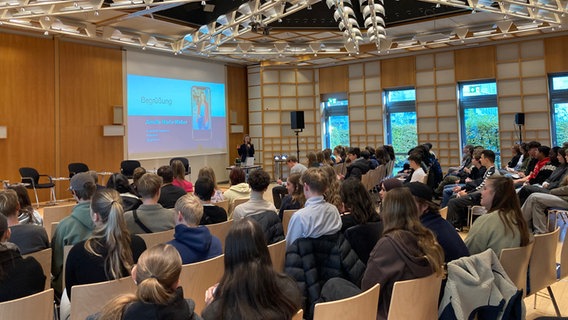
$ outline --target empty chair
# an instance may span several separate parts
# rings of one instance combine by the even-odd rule
[[[135,294],[137,289],[136,285],[131,277],[129,276],[120,279],[103,282],[73,286],[71,293],[71,319],[84,319],[88,316],[99,312],[103,306],[115,297],[124,294]]]
[[[508,248],[501,250],[499,259],[501,264],[509,277],[511,279],[518,289],[523,291],[523,296],[526,296],[526,285],[528,268],[530,259],[534,244],[533,241],[526,246],[513,248]]]
[[[556,282],[557,277],[556,270],[556,253],[558,241],[559,230],[558,227],[555,231],[548,233],[534,235],[534,249],[532,252],[529,264],[529,285],[530,291],[527,295],[535,294],[535,306],[536,304],[536,293],[546,287],[553,303],[556,313],[560,318],[560,312],[550,285]]]
[[[377,316],[378,301],[380,289],[380,285],[377,284],[364,292],[355,296],[339,300],[329,302],[317,303],[314,308],[314,320],[342,319],[345,320],[374,320]]]
[[[150,233],[146,233],[136,234],[143,239],[145,243],[147,248],[150,248],[158,244],[166,243],[174,239],[174,229],[170,229],[172,230],[168,230],[159,232]]]
[[[171,159],[170,158],[169,165],[171,166],[173,162],[173,161],[177,160],[181,161],[185,168],[186,174],[187,175],[191,175],[191,168],[189,164],[189,160],[187,158],[181,157],[176,157]]]
[[[208,288],[218,283],[223,275],[224,271],[224,255],[220,255],[220,256],[207,260],[195,263],[183,265],[182,268],[179,281],[179,285],[183,287],[184,295],[185,299],[192,298],[195,302],[195,312],[200,315],[205,307],[205,293]]]
[[[220,240],[222,247],[223,251],[225,247],[225,240],[233,221],[231,220],[223,222],[214,224],[212,224],[206,225],[212,235],[216,237]]]
[[[277,272],[284,272],[285,263],[286,249],[286,241],[285,239],[283,240],[270,245],[268,245],[268,249],[271,259],[273,267]]]
[[[434,273],[430,276],[416,279],[395,282],[392,295],[391,302],[389,308],[388,319],[398,319],[429,320],[438,318],[438,302],[442,278]],[[411,307],[408,306],[411,302]]]
[[[52,320],[54,313],[54,289],[50,289],[45,291],[21,298],[0,303],[0,315],[3,320],[20,320],[24,319],[47,320]]]
[[[88,166],[86,164],[82,163],[70,163],[69,165],[68,163],[69,177],[69,178],[73,177],[75,174],[83,172],[88,172],[89,170]]]
[[[37,189],[51,189],[50,194],[50,201],[54,204],[56,200],[55,191],[55,185],[52,180],[51,176],[43,174],[39,174],[37,170],[33,168],[29,167],[22,167],[18,169],[21,176],[21,182],[24,183],[27,189],[33,189],[34,191],[37,206],[39,207],[39,200],[37,192]],[[49,180],[49,182],[40,183],[40,177],[47,177]]]
[[[34,258],[39,262],[42,267],[44,274],[46,277],[45,290],[49,289],[51,285],[51,275],[52,253],[52,248],[48,248],[43,250],[37,251],[23,256],[24,259],[30,256]]]
[[[132,176],[135,169],[141,166],[140,162],[137,160],[123,160],[121,163],[121,173],[125,175],[127,178],[132,179]]]

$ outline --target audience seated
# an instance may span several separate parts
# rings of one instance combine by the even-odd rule
[[[78,203],[72,210],[70,216],[65,218],[58,224],[51,242],[52,252],[52,284],[57,296],[61,296],[62,291],[63,265],[64,247],[68,245],[73,245],[81,241],[88,239],[95,227],[91,217],[90,206],[92,197],[96,190],[95,182],[90,174],[83,172],[74,175],[70,181],[70,189],[74,198]]]
[[[521,208],[521,209],[524,220],[528,223],[529,230],[537,234],[541,234],[549,232],[548,227],[548,219],[546,209],[550,207],[564,209],[568,209],[568,174],[562,181],[560,187],[550,190],[550,193],[534,193],[530,194]]]
[[[17,299],[43,291],[45,286],[45,276],[41,265],[33,257],[23,258],[15,244],[8,242],[10,235],[10,231],[6,217],[0,214],[0,302]]]
[[[140,257],[138,263],[132,270],[132,279],[138,285],[136,295],[123,295],[115,298],[104,307],[100,313],[89,317],[88,320],[105,319],[142,320],[200,320],[199,316],[194,312],[195,302],[190,299],[184,299],[183,290],[178,284],[182,266],[182,262],[177,250],[170,245],[164,244],[159,244],[145,251]]]
[[[317,159],[316,153],[312,151],[311,151],[307,153],[307,160],[308,168],[317,168],[321,166],[321,164]]]
[[[474,224],[472,225],[465,242],[471,254],[475,254],[480,253],[490,248],[499,256],[502,249],[525,246],[529,243],[529,232],[526,221],[523,219],[518,200],[516,196],[512,179],[501,176],[491,176],[487,181],[484,188],[481,192],[481,199],[480,204],[486,208],[488,213],[478,217]]]
[[[463,147],[462,155],[463,159],[459,167],[452,167],[448,168],[448,172],[441,182],[438,185],[434,191],[435,195],[441,196],[446,185],[454,184],[461,180],[465,180],[470,174],[472,168],[474,167],[472,163],[473,159],[474,145],[467,145]]]
[[[474,152],[472,162],[471,168],[464,169],[464,171],[468,172],[468,176],[464,179],[461,179],[454,184],[448,184],[443,187],[442,195],[443,197],[440,206],[445,207],[454,193],[462,190],[463,187],[466,190],[471,190],[475,188],[481,184],[486,171],[486,167],[481,164],[481,153],[483,150],[482,148],[478,151]]]
[[[174,240],[170,241],[169,244],[173,245],[178,251],[184,264],[194,263],[212,258],[222,254],[222,246],[220,240],[211,234],[208,228],[199,224],[202,219],[204,211],[204,207],[196,196],[188,194],[179,199],[176,203],[175,210],[177,214],[176,219],[176,224],[174,236]],[[198,183],[196,183],[196,193],[198,188]]]
[[[328,180],[327,186],[325,191],[323,195],[326,202],[327,202],[333,205],[337,208],[339,212],[343,212],[343,203],[341,199],[340,192],[341,181],[339,180],[337,175],[331,166],[325,166],[320,168],[325,174]]]
[[[382,206],[382,202],[387,192],[395,188],[401,187],[403,186],[402,181],[396,178],[389,178],[384,180],[380,182],[379,199],[381,202],[381,208]]]
[[[536,192],[539,193],[550,193],[550,190],[554,189],[560,186],[561,181],[565,177],[568,172],[567,158],[566,153],[566,149],[562,148],[554,147],[553,150],[556,149],[556,156],[557,164],[556,168],[549,177],[542,184],[530,185],[524,185],[518,192],[519,199],[522,206],[529,195]]]
[[[185,180],[186,170],[185,172],[185,167],[182,162],[178,160],[174,160],[171,165],[171,167],[173,172],[174,178],[172,182],[172,185],[177,186],[183,189],[187,193],[193,192],[193,184],[189,181]]]
[[[223,192],[219,189],[217,185],[216,178],[214,170],[210,167],[208,166],[204,166],[206,167],[201,168],[198,173],[198,179],[204,177],[206,177],[213,181],[215,193],[214,194],[211,198],[211,202],[215,203],[226,200],[225,199],[224,195],[223,197]]]
[[[11,231],[11,242],[18,246],[20,253],[25,255],[26,254],[49,248],[49,240],[45,229],[41,226],[33,224],[19,224],[18,219],[18,215],[20,207],[16,191],[10,189],[0,191],[0,213],[6,217]]]
[[[340,195],[343,203],[344,211],[341,215],[341,219],[342,223],[341,232],[343,232],[352,226],[364,224],[372,222],[379,222],[380,218],[374,206],[369,193],[361,182],[354,178],[349,178],[341,183]]]
[[[347,166],[347,171],[343,179],[347,179],[353,177],[361,181],[361,177],[371,169],[370,166],[369,161],[361,157],[361,150],[357,147],[353,147],[355,148],[350,148],[348,152],[347,151],[347,156],[351,162],[349,166]]]
[[[137,183],[140,178],[145,174],[147,173],[145,169],[143,167],[139,167],[134,169],[132,177],[133,182],[130,186],[130,188],[134,194],[140,197],[140,195],[137,190]]]
[[[157,173],[162,179],[162,186],[160,192],[160,196],[158,202],[160,204],[165,208],[169,209],[174,207],[177,200],[182,196],[186,194],[186,191],[182,188],[172,184],[173,182],[173,172],[171,166],[162,166],[158,169]]]
[[[250,200],[234,208],[233,217],[234,221],[237,221],[247,216],[258,214],[270,211],[276,215],[277,211],[274,204],[264,199],[263,195],[270,183],[270,177],[267,172],[262,169],[257,169],[250,172],[248,176],[248,184],[252,190],[250,194]]]
[[[106,187],[109,188],[114,189],[120,193],[120,195],[124,211],[130,211],[138,208],[142,203],[139,197],[133,193],[129,184],[128,178],[124,175],[120,173],[113,173],[107,182]]]
[[[206,176],[198,178],[195,184],[195,194],[200,200],[203,207],[203,214],[198,224],[203,225],[220,223],[221,222],[227,221],[227,213],[224,208],[212,204],[211,197],[215,194],[214,183],[211,179]]]
[[[303,192],[303,188],[300,183],[301,175],[300,173],[293,173],[288,176],[286,183],[287,195],[283,198],[282,203],[279,210],[279,218],[282,222],[284,210],[295,210],[299,209],[303,207],[306,200]]]
[[[333,159],[335,164],[340,164],[345,162],[346,156],[346,151],[344,147],[340,145],[334,147],[332,157],[332,161]]]
[[[408,158],[408,161],[411,168],[413,170],[411,176],[409,183],[415,182],[424,183],[427,176],[426,172],[424,170],[421,165],[422,160],[421,156],[417,153],[413,152],[412,151]]]
[[[8,189],[13,189],[17,193],[20,206],[18,217],[18,224],[35,224],[41,226],[43,225],[43,219],[39,212],[33,208],[27,190],[24,185],[18,184],[13,185],[9,185]]]
[[[283,199],[288,193],[286,184],[281,181],[283,180],[278,179],[277,182],[278,185],[272,188],[272,192],[274,204],[276,208],[280,209]],[[302,175],[307,169],[307,167],[300,163],[299,164],[296,156],[290,155],[286,160],[286,164],[289,169],[289,176],[296,174]]]
[[[158,201],[160,194],[160,189],[162,180],[158,175],[150,173],[146,173],[137,181],[137,189],[142,199],[143,204],[134,210],[126,212],[124,214],[127,227],[130,233],[136,234],[145,233],[151,233],[173,229],[175,225],[175,215],[173,210],[164,208]]]
[[[289,224],[286,239],[287,246],[290,246],[297,238],[317,238],[321,236],[337,233],[341,228],[342,224],[338,209],[333,205],[325,201],[323,196],[328,185],[328,179],[322,168],[310,168],[302,175],[301,179],[304,189],[304,193],[307,199],[304,207],[296,212],[291,218]]]
[[[251,190],[249,185],[245,182],[246,176],[245,171],[239,167],[235,167],[231,169],[229,176],[230,182],[230,187],[223,194],[226,199],[229,200],[229,215],[228,220],[232,219],[232,215],[234,208],[234,201],[237,199],[246,198],[250,197]]]
[[[246,218],[238,221],[234,224],[227,235],[224,260],[225,270],[219,284],[209,289],[206,294],[206,301],[208,305],[202,313],[203,319],[207,320],[228,319],[290,319],[302,306],[302,299],[301,294],[295,282],[289,277],[274,270],[265,240],[260,226],[252,220]]]

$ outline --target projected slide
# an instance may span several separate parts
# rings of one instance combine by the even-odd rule
[[[129,157],[135,159],[156,158],[185,155],[202,155],[226,152],[226,138],[227,134],[226,123],[225,89],[224,84],[144,76],[129,74],[127,78],[128,149]]]

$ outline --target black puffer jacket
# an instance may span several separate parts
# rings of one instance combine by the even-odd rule
[[[253,219],[260,224],[264,233],[266,241],[268,245],[278,242],[285,239],[283,228],[282,224],[278,216],[275,212],[271,211],[267,211],[262,213],[246,216]]]
[[[320,297],[322,288],[325,282],[330,279],[336,277],[340,277],[350,281],[360,287],[361,279],[365,270],[365,264],[359,260],[358,256],[352,249],[349,243],[344,237],[342,233],[336,233],[336,234],[323,236],[316,238],[302,238],[298,239],[287,249],[285,271],[290,276],[295,279],[304,297],[304,318],[311,319],[313,315],[313,307]]]

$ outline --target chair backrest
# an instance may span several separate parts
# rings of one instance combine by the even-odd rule
[[[555,231],[544,234],[536,234],[534,237],[534,249],[532,252],[529,264],[529,275],[530,291],[526,294],[529,295],[535,293],[543,289],[556,282],[556,253],[558,241],[559,230],[558,227]]]
[[[315,304],[313,320],[343,319],[344,320],[372,320],[376,319],[377,315],[378,301],[380,289],[380,285],[376,283],[376,285],[362,293],[352,297],[334,301]]]
[[[52,222],[50,225],[50,231],[48,232],[48,236],[50,241],[52,240],[55,234],[57,227],[59,223],[59,221],[57,222]],[[46,232],[48,228],[46,226]]]
[[[229,209],[229,200],[227,199],[225,200],[214,203],[213,204],[222,208],[228,213]]]
[[[523,295],[526,295],[526,285],[528,268],[530,259],[534,244],[534,241],[523,247],[510,248],[502,249],[499,258],[501,264],[509,277],[518,289],[523,291]]]
[[[68,163],[69,176],[70,178],[74,175],[78,173],[84,172],[88,172],[89,170],[88,166],[86,164],[82,163],[70,163],[69,165]]]
[[[191,173],[189,165],[189,161],[187,158],[181,157],[177,157],[170,159],[169,163],[170,167],[175,160],[179,160],[183,164],[185,169],[186,175]]]
[[[168,242],[174,239],[174,228],[169,230],[162,231],[160,232],[148,233],[136,234],[143,239],[148,249],[158,244],[160,244]]]
[[[234,221],[230,220],[224,222],[213,224],[206,225],[212,235],[216,236],[220,240],[222,247],[223,251],[224,250],[226,237],[233,222]]]
[[[42,267],[44,274],[46,277],[45,290],[49,289],[51,285],[51,273],[52,255],[52,251],[51,247],[46,249],[27,254],[23,256],[24,258],[31,257],[35,258],[39,262]]]
[[[560,264],[560,272],[558,280],[562,280],[568,276],[568,245],[565,240],[563,242],[561,251]]]
[[[219,282],[224,272],[224,255],[222,255],[211,259],[195,263],[183,265],[180,276],[179,283],[183,288],[185,298],[192,298],[195,302],[195,312],[200,315],[205,306],[205,293],[207,289]]]
[[[128,177],[129,179],[132,178],[133,173],[135,169],[141,166],[140,162],[137,160],[123,160],[121,163],[121,173]]]
[[[303,320],[303,309],[300,309],[292,318],[291,320]]]
[[[448,208],[447,206],[445,207],[440,209],[439,212],[442,218],[447,219]]]
[[[24,319],[45,320],[53,320],[54,312],[54,289],[50,289],[42,292],[18,299],[8,301],[0,303],[0,315],[3,320],[20,320]]]
[[[119,279],[103,282],[73,286],[71,292],[71,319],[84,319],[88,316],[96,313],[100,311],[104,305],[117,296],[124,294],[135,294],[137,289],[135,284],[132,278],[130,276]]]
[[[282,224],[285,237],[287,234],[288,227],[290,220],[292,216],[297,210],[284,210],[283,215]]]
[[[239,205],[247,202],[251,199],[247,197],[248,198],[239,198],[234,200],[233,205],[233,212],[235,207],[236,208]]]
[[[434,274],[427,277],[403,281],[398,281],[394,284],[392,296],[389,308],[388,319],[404,319],[423,320],[438,319],[438,302],[442,278]],[[409,307],[409,303],[412,303],[412,307]]]
[[[19,167],[19,172],[22,178],[22,183],[37,184],[38,184],[39,180],[39,173],[35,168],[27,167],[21,167],[20,169]]]
[[[63,256],[62,275],[61,273],[62,281],[62,287],[65,288],[66,284],[66,276],[65,278],[66,272],[66,261],[70,251],[74,245],[65,245],[64,248],[63,252]]]
[[[268,249],[274,269],[279,272],[284,272],[285,261],[286,251],[286,240],[283,240],[272,244],[268,246]]]
[[[62,220],[70,215],[72,211],[76,204],[68,204],[66,205],[50,206],[43,208],[43,223],[47,233],[51,241],[52,231],[52,223],[61,221]]]

